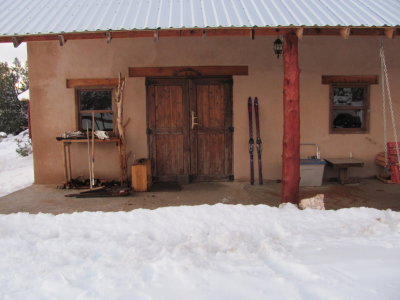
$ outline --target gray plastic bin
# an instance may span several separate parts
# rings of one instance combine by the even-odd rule
[[[324,160],[318,159],[301,159],[300,162],[300,174],[301,178],[300,182],[300,186],[321,186],[323,177],[324,169],[326,163]]]

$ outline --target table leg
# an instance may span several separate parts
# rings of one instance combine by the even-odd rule
[[[68,167],[67,148],[67,144],[65,143],[63,143],[63,148],[64,164],[64,170],[65,178],[66,182],[64,183],[68,184],[69,180]]]
[[[123,164],[121,150],[122,152],[121,142],[118,142],[117,145],[118,149],[118,153],[120,166],[120,183],[122,187],[123,183],[123,171],[124,173],[122,166],[123,168]]]
[[[348,181],[348,168],[339,168],[339,180],[341,184],[346,184]]]
[[[71,162],[70,147],[71,143],[68,143],[67,146],[68,163],[68,181],[69,183],[72,179],[72,171]]]

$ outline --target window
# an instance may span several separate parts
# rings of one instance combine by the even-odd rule
[[[329,100],[330,104],[329,129],[330,133],[367,133],[369,130],[369,108],[370,102],[369,97],[370,85],[378,83],[378,76],[374,75],[322,75],[322,84],[330,84],[330,89]]]
[[[365,84],[346,84],[337,83],[331,84],[330,93],[330,129],[331,133],[363,133],[368,131],[369,94],[369,85]]]
[[[87,129],[92,130],[92,121],[94,118],[94,130],[113,131],[113,120],[112,99],[113,89],[103,89],[100,88],[96,89],[81,89],[77,90],[78,106],[79,112],[79,116],[78,120],[79,124],[79,130],[86,131]]]

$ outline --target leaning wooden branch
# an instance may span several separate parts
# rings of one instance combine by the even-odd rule
[[[117,123],[118,134],[121,142],[120,147],[120,157],[121,179],[120,177],[121,185],[127,182],[127,161],[126,148],[125,131],[125,127],[123,124],[123,96],[125,84],[125,78],[122,78],[120,73],[119,76],[118,85],[115,92],[115,98],[117,117],[116,119]]]
[[[128,119],[123,126],[125,128],[126,128],[130,121],[130,118],[128,118]]]

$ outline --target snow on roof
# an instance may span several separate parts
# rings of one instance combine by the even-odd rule
[[[60,0],[54,1],[32,0],[1,0],[0,5],[0,36],[48,34],[118,30],[169,29],[193,28],[244,27],[310,26],[363,26],[367,27],[380,26],[400,26],[400,0],[394,0],[189,0]]]
[[[29,101],[30,99],[29,89],[23,92],[18,95],[18,100],[21,101]]]

